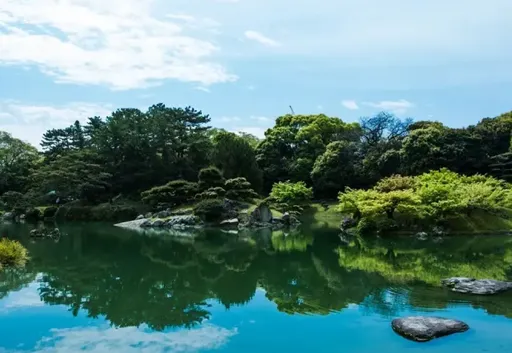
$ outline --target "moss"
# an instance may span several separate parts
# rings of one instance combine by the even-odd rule
[[[28,252],[26,248],[18,242],[4,238],[0,240],[0,268],[2,265],[11,266],[24,266],[28,258]]]

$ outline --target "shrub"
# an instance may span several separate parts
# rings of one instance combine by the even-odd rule
[[[11,191],[10,191],[3,193],[0,199],[8,211],[10,211],[17,206],[21,205],[23,202],[23,194],[22,194],[18,192]]]
[[[46,207],[43,212],[43,218],[52,218],[54,217],[56,213],[58,208],[54,206],[48,206],[50,207]]]
[[[274,202],[281,204],[287,204],[291,205],[298,204],[305,204],[311,201],[313,195],[312,188],[308,188],[304,182],[290,183],[292,182],[280,182],[273,185],[270,195],[270,199]]]
[[[0,265],[17,266],[21,266],[25,264],[28,259],[28,252],[26,248],[17,241],[6,239],[8,238],[4,238],[0,240]]]
[[[216,187],[214,188],[210,188],[207,190],[203,192],[196,195],[195,198],[200,200],[211,199],[215,199],[223,197],[226,195],[226,190],[220,187]]]
[[[224,178],[221,171],[215,167],[208,167],[200,170],[198,177],[199,182],[199,186],[201,190],[206,190],[210,188],[219,187],[224,186]]]
[[[230,179],[225,182],[226,196],[228,199],[244,201],[253,199],[258,197],[257,193],[252,189],[251,185],[246,178],[242,177],[237,177],[239,178]]]
[[[40,220],[42,216],[42,214],[40,210],[36,208],[30,208],[26,210],[25,215],[25,219],[30,222],[36,222]]]
[[[221,220],[225,210],[223,201],[219,199],[207,199],[209,200],[204,200],[195,205],[194,210],[194,214],[202,219],[207,222],[217,222]]]
[[[169,204],[172,206],[182,205],[192,199],[198,193],[198,184],[196,183],[183,180],[174,180],[162,186],[155,187],[141,193],[142,201],[147,204],[154,206],[158,204]]]

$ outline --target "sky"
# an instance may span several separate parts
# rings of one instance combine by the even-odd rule
[[[170,106],[191,106],[210,115],[213,125],[232,131],[245,131],[261,137],[277,116],[289,113],[291,104],[296,114],[326,114],[351,122],[384,110],[417,120],[437,120],[454,127],[473,124],[482,118],[496,116],[512,109],[512,0],[432,0],[426,1],[380,0],[0,0],[0,129],[37,146],[46,129],[65,127],[77,120],[86,121],[89,116],[106,116],[117,108],[146,108],[160,102]]]

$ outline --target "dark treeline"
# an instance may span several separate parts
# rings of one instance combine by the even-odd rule
[[[260,194],[266,195],[274,183],[281,181],[303,182],[312,187],[316,198],[333,199],[347,187],[358,188],[372,187],[381,178],[395,174],[414,175],[444,167],[462,174],[489,174],[505,179],[510,178],[512,113],[507,113],[495,118],[485,118],[475,125],[464,128],[449,128],[439,122],[402,120],[384,111],[372,117],[361,118],[359,123],[347,123],[338,118],[321,115],[287,115],[277,118],[274,127],[268,129],[262,141],[249,134],[235,134],[211,127],[209,116],[193,108],[172,108],[158,103],[144,112],[137,109],[119,109],[106,118],[92,117],[83,125],[78,121],[71,126],[47,131],[41,143],[42,152],[7,133],[0,131],[0,195],[4,195],[3,204],[9,204],[9,198],[37,200],[51,192],[62,199],[78,199],[91,204],[106,202],[119,195],[139,199],[142,191],[176,180],[197,181],[199,170],[209,166],[218,166],[226,179],[245,177]]]

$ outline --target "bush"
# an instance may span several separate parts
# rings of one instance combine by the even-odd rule
[[[278,204],[299,205],[303,205],[311,201],[313,195],[312,188],[308,188],[304,182],[290,183],[292,182],[280,182],[273,185],[270,195],[270,199],[274,202]]]
[[[221,220],[225,210],[223,201],[219,199],[211,199],[207,200],[204,200],[195,205],[194,210],[194,214],[202,219],[207,222],[217,222]]]
[[[8,211],[10,211],[17,206],[21,205],[23,202],[24,197],[22,193],[12,191],[8,191],[3,194],[0,198],[4,206],[7,210]]]
[[[224,178],[221,171],[215,167],[209,167],[200,170],[198,177],[199,182],[199,186],[201,190],[206,190],[210,188],[219,187],[224,186]]]
[[[154,206],[158,204],[168,204],[172,206],[176,206],[181,205],[193,199],[199,190],[197,183],[181,180],[174,180],[162,186],[155,187],[141,193],[142,201],[147,204]]]
[[[242,177],[237,177],[239,178],[230,179],[225,182],[226,196],[229,199],[234,200],[245,201],[253,199],[258,197],[257,193],[252,189],[251,185],[246,178]]]
[[[196,195],[195,198],[200,200],[211,199],[217,199],[225,196],[226,192],[224,188],[218,187],[214,187],[216,188],[210,188],[207,190],[201,193]]]
[[[27,249],[23,247],[20,243],[16,241],[4,238],[0,240],[0,265],[17,266],[21,266],[25,264],[28,259],[28,253]]]
[[[26,210],[25,215],[25,219],[30,222],[36,222],[40,220],[42,216],[42,214],[40,210],[36,208],[30,208]]]
[[[50,207],[46,207],[43,212],[43,218],[53,218],[55,215],[58,209],[57,207],[53,206],[48,206]]]
[[[55,219],[63,221],[104,221],[115,222],[131,220],[135,218],[140,213],[135,207],[128,205],[112,205],[108,203],[104,203],[96,206],[84,206],[80,205],[62,206],[58,208],[55,214]]]

